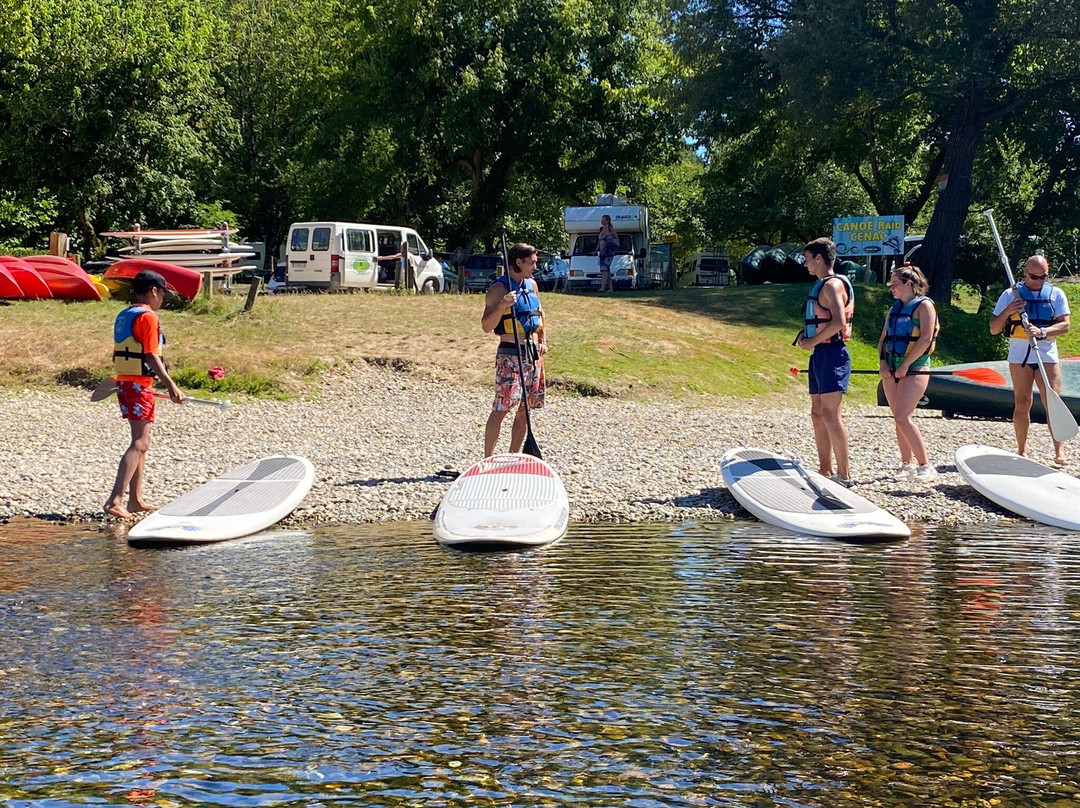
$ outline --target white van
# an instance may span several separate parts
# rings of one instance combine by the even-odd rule
[[[415,273],[414,291],[426,294],[442,291],[444,283],[442,267],[414,229],[398,226],[340,222],[302,222],[291,224],[286,244],[286,277],[287,285],[323,289],[394,289],[395,268],[401,260],[385,256],[398,256],[402,242],[407,242],[410,261]]]
[[[598,289],[600,284],[597,248],[602,216],[609,215],[621,242],[611,263],[612,282],[615,289],[635,289],[649,282],[650,244],[647,209],[643,206],[626,205],[624,196],[599,195],[596,206],[584,207],[567,207],[564,211],[564,229],[569,237],[569,273],[568,286],[569,290]]]
[[[679,275],[688,286],[730,286],[732,273],[731,261],[727,255],[719,251],[697,252],[685,260]],[[689,281],[685,281],[685,277],[689,277]]]

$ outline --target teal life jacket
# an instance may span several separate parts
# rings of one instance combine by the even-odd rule
[[[841,280],[844,284],[847,297],[843,307],[844,327],[830,338],[829,343],[843,343],[850,339],[852,331],[851,325],[854,311],[854,291],[849,279],[845,276],[833,274],[817,280],[807,297],[805,307],[804,328],[803,332],[807,338],[815,336],[819,327],[823,324],[831,322],[832,318],[831,311],[820,304],[819,300],[820,294],[825,282],[834,278]]]

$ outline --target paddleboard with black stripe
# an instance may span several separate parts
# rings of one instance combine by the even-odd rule
[[[981,445],[965,445],[956,450],[955,457],[957,469],[963,479],[983,496],[1005,509],[1040,523],[1080,532],[1080,479],[1003,449]]]
[[[541,459],[526,454],[513,453],[494,455],[478,462],[461,474],[448,489],[435,514],[434,537],[443,546],[466,551],[510,551],[536,548],[552,544],[563,537],[568,526],[569,504],[565,487],[555,470]]]
[[[234,469],[186,493],[149,515],[129,530],[127,542],[134,547],[159,547],[211,543],[251,535],[273,525],[291,513],[308,493],[314,481],[314,468],[306,458],[290,455],[271,455]]]
[[[798,466],[795,460],[762,449],[739,447],[728,451],[722,456],[721,471],[726,487],[744,508],[762,521],[793,532],[836,539],[869,540],[886,540],[910,537],[910,529],[893,515],[851,490],[819,474]]]

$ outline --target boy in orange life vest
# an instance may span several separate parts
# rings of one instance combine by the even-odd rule
[[[852,485],[849,466],[849,437],[840,412],[843,394],[847,392],[851,368],[851,357],[845,343],[851,337],[851,323],[854,307],[854,292],[847,277],[835,275],[834,268],[836,253],[835,244],[828,238],[819,238],[804,245],[805,267],[817,280],[812,288],[805,307],[805,325],[796,340],[797,346],[812,353],[809,364],[809,391],[812,402],[811,417],[819,459],[819,472],[848,487]],[[836,474],[832,474],[834,456],[836,464]]]
[[[117,316],[114,326],[114,345],[113,360],[117,386],[117,396],[122,417],[130,422],[131,442],[120,461],[114,486],[104,506],[105,514],[122,519],[130,518],[133,512],[155,510],[142,498],[142,482],[155,408],[154,377],[166,384],[172,402],[183,403],[184,394],[170,377],[161,358],[161,347],[165,341],[156,312],[163,305],[167,291],[166,280],[158,273],[148,269],[138,273],[131,283],[136,302]],[[124,501],[125,490],[129,495],[125,506]]]

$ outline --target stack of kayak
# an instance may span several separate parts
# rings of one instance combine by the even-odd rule
[[[142,269],[153,269],[164,276],[172,291],[183,298],[192,300],[202,287],[204,272],[211,271],[216,275],[231,275],[254,267],[240,263],[245,259],[255,257],[256,253],[229,238],[236,230],[215,229],[137,230],[104,232],[103,236],[125,240],[131,242],[119,249],[120,257],[105,271],[105,279],[116,292]]]
[[[51,299],[97,301],[109,296],[108,288],[90,276],[76,263],[64,257],[51,255],[38,255],[19,258],[0,256],[0,299]]]

